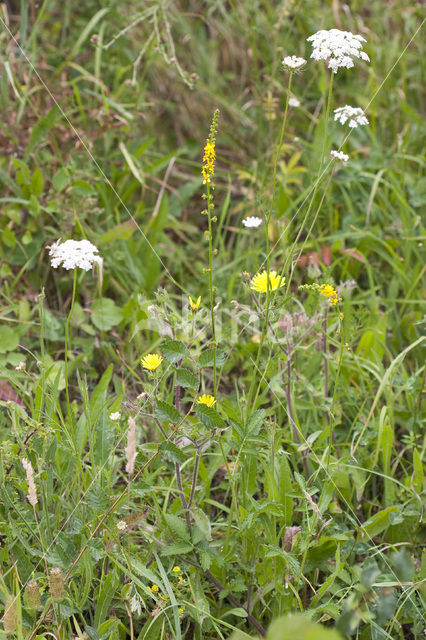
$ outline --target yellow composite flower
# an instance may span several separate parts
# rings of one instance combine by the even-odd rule
[[[203,394],[197,399],[197,403],[206,405],[210,407],[212,407],[215,403],[216,402],[215,398],[211,395],[207,394]]]
[[[179,566],[174,566],[172,570],[172,572],[176,574],[179,573],[180,573],[181,570]]]
[[[153,371],[157,369],[163,361],[163,357],[161,355],[157,354],[148,354],[142,358],[141,359],[141,363],[142,367],[148,370]]]
[[[155,594],[159,592],[159,586],[156,584],[154,584],[150,587],[148,587],[151,592]]]
[[[285,285],[285,277],[279,276],[275,270],[270,270],[269,273],[265,270],[252,277],[251,288],[256,291],[262,293],[266,293],[268,290],[268,281],[269,283],[269,288],[272,292]]]
[[[339,296],[337,292],[331,284],[323,284],[319,286],[319,291],[321,295],[328,299],[330,306],[336,305],[339,301],[343,300]]]
[[[198,310],[199,307],[201,302],[201,296],[199,296],[195,302],[192,299],[190,295],[188,295],[189,303],[192,310],[194,311]]]

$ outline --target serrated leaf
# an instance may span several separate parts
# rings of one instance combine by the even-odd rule
[[[166,360],[173,364],[189,356],[189,352],[185,345],[181,342],[177,340],[170,340],[161,346],[161,350],[162,354]]]
[[[177,384],[182,387],[197,390],[199,386],[199,381],[195,375],[187,368],[179,368],[176,373],[177,373]]]
[[[168,544],[165,548],[161,550],[161,556],[170,556],[183,555],[194,551],[194,545],[183,542],[178,542],[174,543]]]
[[[91,319],[92,323],[99,329],[103,331],[109,331],[114,326],[120,323],[123,318],[123,315],[121,310],[112,299],[106,298],[100,298],[93,302],[91,310],[92,310]]]
[[[222,418],[215,409],[203,404],[197,403],[195,406],[195,410],[199,419],[203,424],[209,428],[218,428],[222,429],[226,428],[226,424]]]
[[[184,541],[188,543],[190,542],[190,534],[186,522],[178,516],[171,514],[165,514],[165,520],[168,526],[173,533],[179,538]]]
[[[167,460],[172,462],[181,463],[185,462],[186,458],[185,454],[172,442],[167,440],[162,442],[159,448],[161,452]]]
[[[205,349],[201,354],[198,359],[198,364],[200,368],[208,367],[212,367],[214,363],[214,349]],[[222,350],[216,350],[216,366],[222,366],[225,361],[226,353]]]
[[[159,400],[157,403],[154,414],[154,416],[162,420],[167,421],[173,424],[177,424],[181,418],[179,413],[174,406],[167,403]]]

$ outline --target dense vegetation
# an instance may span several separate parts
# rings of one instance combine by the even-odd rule
[[[334,2],[249,0],[45,1],[16,0],[0,5],[0,185],[0,309],[0,598],[4,608],[0,638],[190,639],[267,637],[271,640],[423,639],[426,579],[423,458],[426,446],[422,392],[424,377],[424,209],[426,204],[423,3],[403,0]],[[313,33],[334,28],[362,35],[369,60],[353,57],[354,67],[331,71],[326,60],[311,59]],[[63,269],[58,251],[68,239],[93,243],[92,268]],[[333,111],[346,105],[356,107],[369,123],[353,127],[336,121]],[[295,55],[308,60],[294,71],[282,58]],[[348,162],[330,155],[330,149],[349,156]]]

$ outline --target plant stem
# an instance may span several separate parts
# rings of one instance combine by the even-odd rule
[[[217,392],[216,354],[216,332],[215,327],[214,304],[213,266],[213,252],[212,229],[212,218],[211,214],[212,204],[211,205],[212,196],[210,192],[210,186],[207,182],[207,206],[208,228],[209,252],[209,288],[210,302],[211,324],[212,337],[213,359],[213,394],[216,398]]]
[[[67,319],[66,323],[65,336],[65,350],[64,365],[65,383],[67,403],[68,413],[70,413],[71,409],[69,394],[68,373],[68,355],[69,333],[69,327],[71,318],[73,311],[76,294],[77,284],[77,269],[74,267],[72,297],[70,310]]]

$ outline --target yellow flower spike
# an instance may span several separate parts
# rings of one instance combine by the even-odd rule
[[[158,354],[148,354],[142,358],[141,359],[141,363],[142,367],[146,369],[151,371],[155,371],[161,364],[163,360],[162,356]]]
[[[330,306],[335,305],[343,299],[339,297],[337,292],[332,285],[328,284],[319,285],[319,290],[321,295],[328,299]]]
[[[192,300],[191,296],[188,296],[189,303],[192,310],[194,311],[198,310],[199,307],[201,302],[201,296],[199,296],[195,302]]]
[[[179,566],[174,566],[172,570],[172,572],[176,574],[180,573],[181,570]]]
[[[285,285],[285,277],[279,276],[275,270],[268,271],[264,270],[253,277],[251,281],[251,288],[256,291],[262,293],[267,293],[268,289],[268,281],[269,283],[269,288],[272,292]]]
[[[197,403],[206,405],[210,407],[212,407],[216,402],[215,398],[211,395],[207,394],[203,394],[197,399]]]

